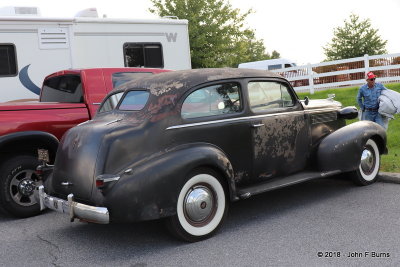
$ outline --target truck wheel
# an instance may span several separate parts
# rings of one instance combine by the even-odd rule
[[[189,242],[194,242],[209,238],[218,230],[227,214],[229,203],[224,188],[215,172],[203,169],[191,174],[179,193],[177,204],[177,214],[167,219],[167,226],[171,233],[180,239]]]
[[[359,185],[368,185],[374,183],[377,179],[380,166],[380,155],[378,147],[376,143],[373,139],[369,139],[364,146],[362,150],[360,164],[357,170],[354,171],[353,176],[355,183]]]
[[[40,213],[40,207],[33,194],[36,187],[42,183],[38,178],[38,177],[35,173],[36,168],[39,164],[39,162],[35,157],[26,155],[24,156],[16,156],[9,159],[0,166],[0,206],[2,210],[11,215],[18,217],[28,217],[36,215]]]

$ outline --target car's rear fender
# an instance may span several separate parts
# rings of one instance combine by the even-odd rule
[[[143,160],[128,167],[133,170],[129,172],[124,172],[118,182],[103,190],[105,206],[110,210],[111,219],[114,221],[130,221],[147,220],[170,216],[176,214],[176,205],[178,196],[188,174],[195,169],[200,167],[204,167],[212,169],[220,174],[223,184],[225,181],[229,192],[231,200],[235,200],[236,196],[235,191],[234,173],[231,163],[223,152],[215,146],[207,144],[192,144],[178,147],[164,153],[159,153],[157,156]]]
[[[319,169],[324,172],[327,171],[339,170],[343,172],[351,171],[357,169],[360,163],[362,150],[368,139],[374,139],[378,146],[380,154],[387,154],[386,141],[386,133],[383,127],[371,121],[359,121],[343,127],[332,133],[323,139],[320,144],[317,151],[317,158]]]

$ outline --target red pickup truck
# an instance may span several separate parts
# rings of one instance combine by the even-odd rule
[[[68,129],[80,123],[92,119],[105,95],[115,87],[125,82],[143,76],[168,71],[159,69],[131,68],[95,68],[90,69],[66,70],[54,73],[46,77],[43,83],[39,102],[9,102],[0,104],[0,211],[19,217],[28,217],[39,213],[39,206],[33,194],[35,187],[42,184],[35,171],[39,163],[37,159],[37,149],[48,149],[51,163],[54,159],[60,138]]]

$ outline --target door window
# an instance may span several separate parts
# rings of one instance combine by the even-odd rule
[[[225,83],[223,84],[214,85],[199,89],[191,93],[185,100],[182,106],[181,113],[183,118],[194,118],[227,114],[236,113],[242,111],[242,104],[240,91],[238,83]]]
[[[257,112],[271,109],[278,108],[293,107],[295,103],[294,98],[289,94],[289,89],[286,85],[276,82],[271,82],[258,81],[254,82],[249,82],[248,87],[250,107],[253,112]]]

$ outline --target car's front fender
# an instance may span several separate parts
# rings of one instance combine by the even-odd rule
[[[374,139],[378,146],[381,154],[387,153],[386,142],[386,133],[383,127],[371,121],[359,121],[346,126],[337,130],[326,137],[322,140],[318,148],[317,155],[318,165],[321,172],[337,170],[344,172],[355,170],[360,164],[362,150],[368,139]]]
[[[110,211],[111,220],[116,221],[130,221],[149,220],[174,215],[176,212],[176,205],[178,196],[181,189],[189,172],[199,167],[208,167],[218,172],[227,184],[232,201],[235,197],[235,191],[234,174],[232,166],[225,154],[217,147],[207,144],[193,144],[182,146],[142,161],[131,166],[132,171],[129,173],[124,173],[118,182],[108,189],[104,191],[104,204]]]

